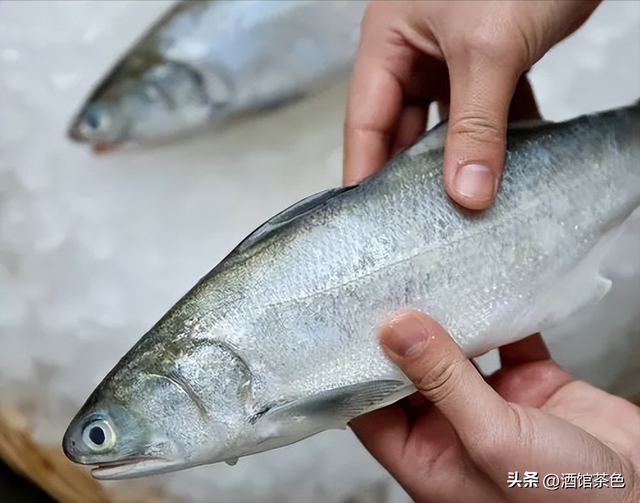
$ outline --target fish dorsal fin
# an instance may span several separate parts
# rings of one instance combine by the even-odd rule
[[[438,150],[444,148],[446,138],[448,121],[444,120],[424,133],[419,139],[405,150],[403,154],[411,157],[425,153],[434,150]]]
[[[335,197],[356,187],[357,185],[352,186],[329,189],[307,197],[292,205],[276,215],[259,227],[243,240],[236,248],[234,252],[241,252],[246,250],[265,237],[288,223],[318,207],[322,206]]]
[[[508,123],[508,131],[520,130],[536,128],[538,127],[556,124],[555,122],[543,119],[528,119],[524,120],[521,120]]]

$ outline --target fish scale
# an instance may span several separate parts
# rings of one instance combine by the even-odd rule
[[[169,471],[220,461],[233,462],[238,457],[286,445],[328,428],[343,428],[351,418],[399,399],[415,390],[407,379],[383,354],[377,343],[376,326],[398,308],[411,307],[429,313],[447,329],[467,356],[474,356],[554,325],[578,309],[600,300],[612,285],[599,271],[600,263],[626,222],[637,220],[640,203],[640,102],[629,107],[582,117],[567,122],[515,125],[509,128],[507,163],[495,204],[483,213],[464,212],[449,199],[442,184],[441,171],[446,124],[436,127],[359,186],[328,191],[299,202],[261,226],[192,289],[127,353],[89,398],[68,429],[63,444],[67,455],[76,462],[100,466],[92,472],[98,478],[122,478]],[[107,423],[113,434],[105,448],[82,443],[94,428],[104,428]]]

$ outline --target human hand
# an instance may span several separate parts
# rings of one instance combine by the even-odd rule
[[[419,392],[390,406],[356,418],[351,423],[352,429],[370,452],[398,481],[416,502],[530,502],[534,501],[591,502],[637,502],[640,489],[640,409],[629,402],[574,379],[551,359],[541,336],[537,334],[500,349],[502,369],[485,380],[441,326],[424,314],[412,311],[401,313],[380,330],[380,342],[386,353],[415,384]],[[543,476],[550,474],[621,474],[625,483],[625,488],[559,489],[554,492],[543,488]],[[538,472],[539,488],[508,487],[509,472],[517,472],[522,480],[525,471]]]
[[[375,1],[368,6],[362,22],[360,47],[351,80],[345,126],[343,184],[354,184],[378,170],[396,152],[412,143],[425,130],[429,105],[433,102],[450,109],[443,170],[446,190],[455,201],[470,209],[485,209],[491,205],[496,193],[505,158],[507,120],[535,118],[538,114],[532,92],[524,73],[554,45],[576,30],[596,8],[600,1],[517,1]]]

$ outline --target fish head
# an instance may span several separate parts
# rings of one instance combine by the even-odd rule
[[[147,334],[119,363],[92,394],[68,427],[63,440],[64,453],[74,462],[87,465],[98,465],[93,471],[94,477],[101,479],[129,478],[167,472],[207,463],[237,458],[236,446],[247,426],[246,405],[249,393],[250,375],[242,360],[229,348],[222,344],[196,340],[151,336]]]
[[[141,56],[126,58],[91,95],[69,128],[68,135],[72,140],[98,146],[119,144],[128,141],[148,140],[176,135],[204,124],[210,116],[211,106],[198,73],[185,64],[167,61],[157,56]]]

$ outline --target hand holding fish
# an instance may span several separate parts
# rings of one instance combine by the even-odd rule
[[[456,202],[470,209],[485,209],[491,205],[496,193],[505,158],[507,120],[530,118],[538,112],[524,73],[554,45],[576,30],[598,6],[598,1],[560,1],[538,2],[504,1],[440,2],[436,1],[416,2],[380,1],[369,4],[362,23],[360,48],[351,81],[345,128],[344,184],[350,185],[377,171],[398,150],[410,145],[425,129],[429,104],[438,101],[442,111],[450,107],[450,118],[444,158],[444,178],[447,191]]]
[[[414,383],[420,392],[390,406],[354,419],[350,424],[366,447],[418,502],[481,501],[532,501],[553,494],[543,488],[542,479],[548,473],[621,474],[625,487],[597,489],[559,489],[563,502],[620,501],[635,501],[640,485],[640,409],[629,402],[601,391],[584,382],[576,380],[553,361],[539,334],[500,348],[502,368],[485,381],[440,325],[420,312],[402,312],[380,330],[380,342],[386,353]],[[522,479],[525,471],[537,472],[539,479],[538,488],[509,487],[509,472],[518,472],[516,479]]]

